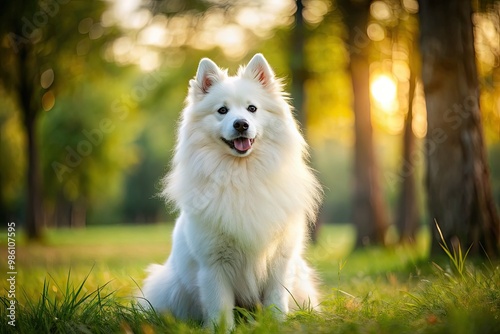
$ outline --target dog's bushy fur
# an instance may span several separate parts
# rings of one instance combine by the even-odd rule
[[[290,310],[302,306],[318,307],[318,299],[314,273],[303,259],[302,254],[307,237],[308,223],[313,221],[321,194],[320,186],[307,164],[307,146],[299,131],[281,84],[262,55],[257,53],[246,67],[241,67],[233,78],[209,59],[202,59],[195,78],[191,80],[185,108],[182,113],[172,170],[164,180],[164,196],[175,204],[180,213],[174,229],[172,252],[164,265],[152,265],[143,289],[145,299],[157,310],[170,312],[180,319],[199,319],[209,326],[224,321],[229,328],[234,327],[233,310],[234,306],[253,307],[258,304],[274,307],[277,317],[282,317]]]

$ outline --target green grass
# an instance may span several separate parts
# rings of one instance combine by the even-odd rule
[[[444,248],[443,257],[430,262],[426,251],[429,242],[427,233],[422,233],[416,245],[387,248],[374,248],[352,252],[354,232],[348,225],[342,226],[324,226],[318,244],[308,249],[307,257],[320,274],[323,297],[321,313],[312,313],[305,309],[290,315],[283,324],[273,319],[271,311],[264,309],[253,311],[237,310],[238,325],[235,333],[500,333],[500,270],[497,263],[484,263],[469,259],[464,251]],[[144,268],[151,262],[164,262],[170,249],[171,224],[147,226],[121,226],[93,227],[82,230],[49,230],[43,243],[29,244],[18,237],[16,253],[16,291],[17,303],[15,328],[8,325],[8,308],[7,284],[0,300],[0,333],[199,333],[206,332],[199,324],[180,322],[169,316],[143,310],[133,300],[145,275]],[[5,233],[0,239],[0,251],[6,255]]]

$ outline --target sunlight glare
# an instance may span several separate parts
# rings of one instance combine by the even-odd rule
[[[142,70],[146,72],[149,72],[155,70],[159,67],[161,63],[160,58],[158,52],[149,51],[142,56],[139,61],[139,65]]]
[[[229,24],[219,30],[216,34],[215,39],[218,45],[220,45],[224,52],[226,56],[230,58],[237,59],[244,55],[246,50],[245,45],[245,34],[242,28],[238,25],[233,24]]]
[[[171,35],[167,31],[165,23],[157,22],[149,25],[141,31],[138,35],[138,40],[141,44],[167,48],[170,45],[173,39]]]
[[[427,115],[426,108],[425,99],[422,82],[417,82],[417,85],[414,98],[413,105],[413,116],[412,129],[414,133],[417,138],[425,138],[427,131]]]
[[[395,111],[394,106],[396,101],[396,97],[397,91],[396,85],[393,79],[386,75],[379,75],[372,81],[371,86],[371,92],[372,96],[377,104],[385,111],[390,113]]]

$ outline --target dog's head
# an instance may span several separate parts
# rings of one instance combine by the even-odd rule
[[[210,59],[205,58],[200,61],[196,76],[191,80],[187,102],[189,107],[184,111],[189,113],[190,120],[202,124],[210,138],[205,137],[205,141],[210,139],[213,143],[204,142],[207,148],[216,145],[226,152],[237,157],[246,157],[259,145],[259,141],[264,138],[269,139],[271,131],[269,129],[291,116],[284,116],[287,111],[291,115],[288,105],[283,97],[280,83],[264,57],[260,54],[256,54],[246,66],[241,68],[236,76],[229,77],[226,70],[222,70]]]

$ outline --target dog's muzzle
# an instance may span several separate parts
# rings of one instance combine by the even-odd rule
[[[251,149],[255,139],[246,137],[245,134],[249,127],[248,121],[244,119],[238,119],[233,122],[233,127],[236,132],[240,134],[240,136],[234,139],[230,140],[226,139],[222,137],[220,138],[232,149],[233,149],[240,154],[244,154]]]

